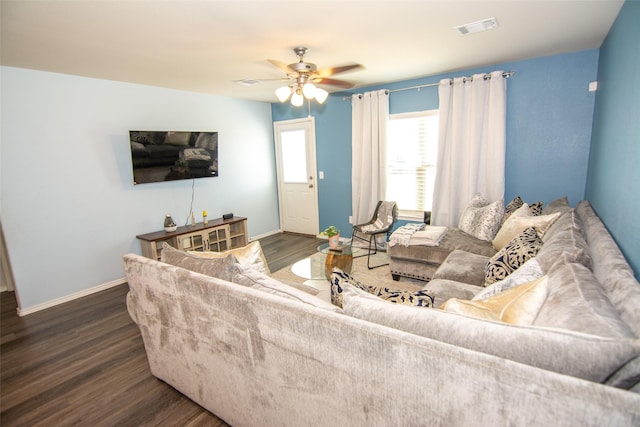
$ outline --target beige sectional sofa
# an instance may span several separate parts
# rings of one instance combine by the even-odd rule
[[[544,292],[525,292],[535,309],[526,307],[528,322],[517,324],[480,318],[464,311],[464,307],[496,297],[504,298],[504,291],[474,302],[473,298],[489,288],[443,277],[427,282],[424,290],[435,294],[435,308],[413,307],[390,303],[347,283],[341,283],[342,309],[303,291],[276,281],[252,263],[232,255],[201,261],[188,254],[173,253],[172,265],[129,254],[123,258],[130,288],[127,301],[130,314],[140,328],[152,373],[229,423],[238,426],[290,425],[294,426],[487,425],[640,425],[640,285],[607,230],[586,201],[574,208],[561,208],[561,215],[545,233],[544,243],[535,258],[543,275],[526,285],[536,289],[544,281]],[[442,260],[453,271],[453,261],[468,258],[468,253],[452,253]],[[445,301],[463,311],[448,311],[437,308]],[[471,281],[477,272],[465,268]]]

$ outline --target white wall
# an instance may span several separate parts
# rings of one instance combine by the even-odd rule
[[[1,187],[0,212],[16,283],[16,291],[20,308],[28,312],[29,308],[72,295],[125,277],[120,256],[129,252],[140,253],[140,244],[134,236],[162,229],[164,216],[169,213],[180,226],[188,220],[193,182],[195,186],[194,212],[208,211],[211,219],[228,212],[247,217],[250,236],[265,235],[279,228],[271,111],[269,104],[160,88],[7,67],[1,67]],[[219,177],[215,178],[137,185],[133,186],[128,135],[130,129],[163,130],[207,130],[219,132]]]

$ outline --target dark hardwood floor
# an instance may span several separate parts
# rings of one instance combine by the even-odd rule
[[[128,314],[125,303],[127,288],[126,284],[22,317],[17,316],[14,292],[0,292],[0,423],[3,427],[14,426],[226,426],[227,424],[164,383],[151,375],[139,330]],[[278,234],[260,240],[270,269],[273,272],[314,253],[321,240],[315,238],[288,234]]]

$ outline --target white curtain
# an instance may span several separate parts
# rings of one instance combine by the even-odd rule
[[[352,210],[353,224],[361,224],[367,222],[372,216],[378,201],[384,199],[386,188],[386,146],[388,111],[388,90],[380,90],[352,96]]]
[[[506,137],[506,78],[501,71],[494,71],[487,79],[483,73],[468,78],[444,79],[439,83],[439,138],[437,167],[433,200],[432,224],[453,227],[457,227],[460,215],[475,194],[481,193],[487,201],[492,202],[504,198]]]

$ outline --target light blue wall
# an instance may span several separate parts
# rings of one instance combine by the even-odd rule
[[[597,93],[592,145],[586,191],[586,197],[603,220],[625,255],[635,272],[635,277],[640,278],[640,222],[637,216],[640,208],[640,1],[626,1],[600,50],[600,59],[598,72],[599,88]]]
[[[23,310],[123,278],[122,255],[128,252],[140,253],[140,244],[134,236],[162,229],[164,216],[169,212],[180,225],[186,223],[190,207],[193,181],[133,185],[128,136],[129,129],[186,130],[210,130],[219,132],[220,177],[195,180],[193,209],[197,214],[205,208],[214,219],[228,212],[247,217],[250,237],[279,230],[271,109],[269,104],[159,88],[6,67],[1,67],[0,74],[2,83],[1,180],[0,213],[15,277],[20,306]]]
[[[597,79],[598,50],[588,50],[566,54],[509,63],[412,80],[359,89],[356,93],[382,88],[394,89],[426,84],[436,83],[441,79],[502,69],[515,72],[515,76],[508,81],[507,142],[507,158],[505,199],[520,195],[526,201],[534,202],[540,200],[549,202],[566,194],[573,205],[584,197],[595,95],[588,91],[588,83]],[[318,170],[325,170],[325,180],[319,184],[320,215],[320,230],[331,224],[349,230],[348,218],[351,213],[351,112],[350,101],[342,101],[344,93],[331,95],[324,106],[312,105],[311,113],[316,119]],[[390,113],[435,109],[438,108],[437,86],[393,93],[390,97]],[[294,108],[286,104],[272,104],[273,120],[284,120],[308,115],[308,108]]]

